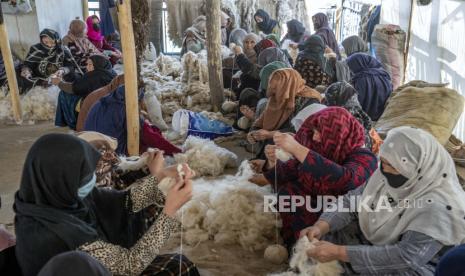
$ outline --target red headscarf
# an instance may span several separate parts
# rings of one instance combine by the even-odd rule
[[[364,128],[346,109],[339,107],[329,107],[308,117],[297,133],[295,137],[298,142],[304,146],[315,151],[326,158],[331,160],[339,164],[343,162],[350,153],[364,145]],[[319,131],[321,138],[321,142],[315,142],[313,139],[314,130]]]
[[[273,47],[277,47],[276,43],[273,40],[269,39],[264,39],[260,41],[254,46],[255,53],[256,51],[257,57],[260,53],[260,52],[268,48]]]
[[[96,16],[92,15],[94,16],[90,16],[86,19],[87,29],[87,35],[90,40],[97,41],[102,41],[104,38],[100,31],[95,31],[93,27],[93,18]]]

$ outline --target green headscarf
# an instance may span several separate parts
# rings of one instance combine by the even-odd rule
[[[262,91],[266,91],[268,86],[268,84],[271,74],[278,69],[289,68],[291,67],[287,64],[283,62],[279,61],[275,61],[270,63],[262,68],[259,74],[260,78],[260,88]]]
[[[276,34],[270,34],[268,35],[264,38],[269,39],[275,42],[277,46],[277,47],[281,47],[281,44],[279,38]]]

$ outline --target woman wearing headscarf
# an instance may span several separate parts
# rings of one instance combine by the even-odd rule
[[[139,275],[149,271],[155,274],[164,268],[174,274],[198,275],[195,265],[179,255],[157,255],[178,223],[174,218],[175,213],[191,196],[192,183],[190,179],[192,175],[187,165],[182,165],[186,176],[181,179],[177,176],[176,168],[164,168],[163,152],[149,153],[148,165],[152,175],[125,192],[108,189],[100,189],[95,187],[96,178],[95,174],[96,164],[100,157],[98,151],[85,141],[71,135],[59,134],[48,134],[38,139],[31,148],[26,158],[19,190],[15,196],[14,210],[16,214],[15,227],[17,240],[16,253],[23,275],[37,275],[42,267],[51,259],[61,253],[76,250],[85,252],[102,264],[110,273],[118,275]],[[144,233],[133,232],[133,219],[142,209],[154,203],[164,206],[163,212],[158,217],[155,223]],[[177,178],[177,183],[165,197],[157,187],[158,181],[167,176]]]
[[[254,19],[257,25],[258,29],[267,35],[272,34],[276,34],[279,38],[281,34],[281,30],[279,24],[276,20],[272,19],[268,13],[262,9],[258,9],[254,15]]]
[[[366,275],[434,275],[434,259],[443,247],[460,244],[465,241],[465,193],[459,183],[453,161],[448,152],[426,131],[409,127],[400,127],[390,130],[380,152],[381,162],[379,169],[375,171],[366,184],[344,195],[343,208],[351,207],[350,212],[326,212],[321,215],[319,221],[301,233],[311,239],[315,238],[328,240],[315,243],[315,248],[307,253],[318,261],[340,260],[346,267],[347,274]],[[351,204],[350,200],[356,197],[360,197],[359,203]],[[351,236],[358,238],[355,244]]]
[[[93,15],[86,18],[87,30],[87,36],[89,40],[93,43],[95,47],[105,55],[108,56],[112,64],[115,65],[122,57],[122,53],[117,49],[110,44],[101,33],[100,26],[100,20],[98,16]]]
[[[87,62],[88,58],[93,55],[102,54],[86,36],[86,23],[78,19],[71,21],[68,33],[63,39],[63,45],[68,47],[70,49],[71,53],[83,72],[86,72]]]
[[[287,25],[288,32],[287,33],[282,40],[283,41],[287,39],[291,40],[294,44],[298,44],[297,45],[302,43],[309,38],[311,34],[307,31],[306,30],[304,26],[300,21],[294,19],[292,20],[291,20],[286,23]]]
[[[364,148],[363,126],[345,109],[337,107],[328,107],[308,117],[294,137],[284,133],[277,133],[274,137],[275,146],[267,146],[267,163],[264,169],[265,184],[276,184],[278,196],[305,196],[312,201],[305,204],[316,208],[318,196],[335,196],[342,195],[364,183],[377,168],[377,159],[368,149]],[[281,232],[286,245],[291,248],[299,237],[300,231],[306,227],[316,222],[321,212],[309,212],[304,205],[296,208],[294,212],[280,212],[283,225]],[[293,158],[286,162],[277,161],[275,153],[277,147],[291,154]]]
[[[264,153],[263,151],[266,144],[272,143],[273,136],[276,131],[287,132],[295,132],[290,122],[293,117],[301,110],[310,104],[320,102],[322,98],[318,92],[305,85],[305,81],[300,76],[297,71],[290,68],[283,68],[273,72],[269,78],[269,82],[267,86],[266,95],[268,99],[265,109],[254,123],[247,137],[248,141],[253,144],[259,142],[256,148],[257,158],[263,159]]]
[[[272,62],[278,61],[286,63],[291,67],[291,61],[293,60],[289,60],[288,56],[280,49],[276,47],[272,47],[266,49],[262,51],[258,57],[258,64],[261,68]]]
[[[232,82],[232,77],[239,69],[235,61],[234,55],[231,55],[223,59],[222,63],[223,69],[223,83],[225,88],[231,88]],[[233,46],[238,46],[244,48],[243,42],[245,37],[247,36],[247,32],[240,28],[235,28],[231,33],[229,39],[230,43],[230,47]]]
[[[363,39],[358,36],[354,35],[347,38],[342,42],[342,46],[344,47],[344,52],[345,50],[346,57],[350,57],[352,54],[359,53],[363,53],[367,54],[368,52],[368,47],[366,43]]]
[[[31,46],[30,50],[24,62],[24,65],[21,69],[21,81],[24,85],[24,87],[29,88],[35,85],[48,85],[48,79],[51,75],[55,75],[59,77],[64,76],[71,80],[74,78],[74,72],[76,68],[76,65],[70,52],[62,47],[60,36],[56,31],[49,29],[44,29],[40,34],[40,43]]]
[[[322,38],[325,45],[326,46],[330,48],[337,56],[338,61],[341,58],[338,44],[334,33],[329,26],[328,19],[328,17],[323,13],[316,13],[312,18],[313,23],[315,31],[314,35],[318,35]]]
[[[92,92],[110,83],[116,75],[109,60],[105,57],[100,55],[93,55],[87,59],[87,72],[80,78],[71,83],[65,82],[60,78],[52,78],[52,84],[57,85],[61,90],[61,91],[58,97],[58,102],[56,112],[55,125],[62,127],[67,126],[73,129],[75,129],[81,102],[84,98]]]
[[[198,53],[205,48],[206,32],[206,16],[198,16],[194,21],[192,26],[186,29],[184,33],[181,50],[181,56],[190,51],[194,53]]]
[[[463,276],[465,272],[465,263],[462,261],[465,260],[465,244],[462,244],[451,249],[446,252],[441,258],[439,262],[435,272],[435,276]]]
[[[364,128],[365,132],[365,146],[369,149],[371,149],[373,153],[378,154],[382,141],[378,134],[373,127],[373,124],[370,118],[363,110],[358,100],[358,94],[354,87],[348,83],[344,82],[337,82],[332,84],[326,89],[324,103],[329,106],[339,106],[344,108],[348,111],[361,123]]]
[[[323,41],[320,36],[312,35],[301,45],[301,51],[298,56],[294,67],[305,80],[307,85],[313,88],[319,85],[327,86],[328,85],[335,81],[336,75],[333,62],[332,62],[324,56],[325,50],[325,46]]]
[[[89,112],[85,122],[84,130],[89,131],[96,131],[117,139],[118,145],[116,152],[119,154],[128,155],[127,142],[126,109],[125,100],[125,86],[120,86],[113,92],[102,98],[97,102],[93,106]],[[140,127],[141,125],[140,140],[141,144],[140,151],[142,153],[146,151],[149,147],[163,150],[168,155],[172,155],[176,153],[180,153],[181,149],[177,147],[164,138],[160,130],[148,121],[140,117]],[[142,91],[139,95],[139,101],[143,100],[143,94]]]
[[[258,90],[260,83],[259,73],[261,68],[258,64],[252,62],[254,57],[252,54],[252,61],[247,57],[250,56],[245,54],[240,46],[237,46],[233,48],[235,55],[235,62],[241,71],[240,84],[237,88],[233,88],[233,90],[239,99],[242,90],[246,88],[250,88]],[[264,50],[271,47],[275,47],[275,43],[270,40],[265,39],[258,42],[254,47],[254,52],[256,53],[256,57]]]
[[[260,40],[259,36],[253,33],[248,33],[244,38],[242,43],[243,47],[243,52],[251,63],[256,64],[257,62],[257,54],[254,48],[255,46]]]
[[[235,28],[237,29],[232,30],[230,35],[229,38],[229,43],[233,43],[242,47],[244,47],[243,42],[246,36],[247,36],[247,32],[243,29],[239,28]]]
[[[363,109],[370,117],[373,121],[377,121],[384,111],[385,105],[393,89],[390,75],[383,67],[381,63],[374,58],[366,54],[356,53],[349,57],[346,61],[353,74],[351,82],[358,93],[358,98]]]

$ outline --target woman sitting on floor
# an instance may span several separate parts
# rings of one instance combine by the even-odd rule
[[[360,207],[359,212],[324,212],[314,225],[302,231],[302,235],[307,235],[309,239],[326,239],[315,244],[316,247],[308,252],[309,256],[324,262],[338,260],[344,264],[347,275],[434,275],[434,259],[444,246],[457,245],[465,242],[465,193],[459,184],[453,160],[443,146],[439,144],[432,135],[423,130],[406,127],[400,127],[390,130],[380,152],[381,166],[370,178],[367,183],[344,196],[343,207],[348,208],[352,197],[361,196],[362,206],[351,206],[356,210]]]
[[[380,147],[382,143],[382,140],[376,131],[373,127],[373,123],[370,118],[363,110],[358,100],[358,94],[356,90],[349,83],[343,82],[338,82],[332,84],[326,89],[324,103],[329,106],[339,106],[344,108],[347,110],[361,123],[365,130],[365,146],[369,149],[371,149],[373,153],[378,154]]]
[[[49,85],[48,78],[53,75],[60,77],[64,77],[69,81],[73,81],[75,77],[74,74],[76,69],[76,65],[70,52],[62,47],[60,36],[56,31],[49,29],[44,29],[40,34],[40,43],[32,45],[21,69],[21,77],[18,81],[23,91],[30,89],[34,86],[41,85],[45,86]]]
[[[267,35],[270,34],[274,34],[278,36],[278,38],[281,34],[281,29],[279,24],[277,20],[272,19],[268,13],[262,9],[258,9],[254,15],[254,21],[256,22],[258,29],[262,32]]]
[[[92,42],[97,49],[105,55],[108,56],[112,64],[115,65],[122,57],[122,53],[117,49],[110,44],[101,33],[100,28],[100,21],[99,16],[93,15],[88,17],[86,21],[87,27],[87,35],[88,39]]]
[[[347,58],[346,62],[353,74],[351,81],[352,84],[358,93],[358,99],[363,109],[370,117],[373,121],[377,121],[381,116],[384,111],[387,100],[391,94],[393,88],[390,75],[383,67],[379,61],[367,54],[360,53],[356,53]]]
[[[274,137],[275,146],[270,146],[266,148],[267,158],[267,164],[263,165],[264,174],[253,178],[253,182],[273,185],[276,181],[278,196],[310,196],[315,199],[310,203],[315,209],[317,196],[330,195],[334,196],[341,195],[363,184],[377,168],[377,159],[370,150],[364,148],[364,137],[363,128],[357,120],[345,109],[337,107],[328,107],[308,117],[294,137],[290,134],[276,133]],[[308,212],[305,206],[296,207],[295,213],[280,212],[283,223],[282,236],[288,248],[292,247],[298,238],[301,230],[317,221],[321,212]],[[277,161],[275,151],[277,147],[291,154],[294,158],[286,162]]]
[[[302,50],[298,55],[294,68],[295,68],[305,80],[307,85],[313,88],[320,85],[327,86],[336,80],[336,74],[334,66],[334,62],[331,61],[324,56],[325,52],[325,46],[323,41],[320,36],[313,35],[305,41],[301,46]]]
[[[248,142],[254,145],[256,157],[260,159],[264,159],[264,146],[272,143],[273,136],[276,131],[287,132],[295,132],[290,122],[293,117],[301,110],[312,103],[317,103],[321,101],[321,94],[305,85],[305,81],[301,78],[297,71],[290,68],[283,68],[275,71],[271,74],[266,92],[268,101],[263,112],[254,123],[247,137]]]
[[[96,131],[117,139],[118,145],[116,152],[117,154],[128,155],[127,142],[126,107],[125,102],[125,86],[120,86],[114,91],[98,100],[93,106],[87,116],[85,123],[84,130],[89,131]],[[163,151],[168,155],[172,155],[176,153],[180,153],[181,149],[177,147],[164,138],[160,130],[155,126],[141,116],[140,119],[140,141],[141,145],[140,149],[140,153],[144,152],[149,148],[156,148]],[[143,97],[143,93],[139,92],[139,102]]]
[[[52,84],[57,85],[61,90],[58,98],[58,102],[56,112],[55,125],[61,127],[67,126],[72,129],[75,129],[78,115],[80,109],[80,105],[83,99],[92,92],[110,83],[116,75],[109,60],[105,57],[100,55],[94,55],[87,59],[87,72],[80,78],[71,83],[65,82],[60,78],[52,78]]]
[[[81,20],[78,19],[71,21],[68,33],[63,39],[63,45],[68,47],[73,55],[74,59],[80,67],[82,72],[87,72],[87,61],[90,56],[95,55],[102,55],[102,52],[99,51],[86,36],[86,23]]]
[[[198,275],[195,265],[181,255],[158,255],[160,250],[176,227],[178,223],[174,217],[178,209],[190,200],[192,191],[192,173],[187,165],[183,164],[184,178],[179,178],[176,167],[164,168],[164,160],[161,152],[149,153],[148,165],[152,175],[139,184],[126,191],[117,191],[109,189],[100,189],[95,187],[96,178],[95,171],[100,155],[90,144],[74,136],[62,134],[48,134],[38,139],[31,148],[26,158],[20,188],[15,197],[15,227],[17,240],[16,254],[24,276],[36,275],[45,264],[55,256],[63,252],[76,250],[84,252],[94,258],[114,275],[156,275],[163,270],[167,270],[176,275]],[[135,233],[127,221],[145,207],[154,203],[164,205],[163,211],[146,233]],[[177,182],[165,198],[156,185],[166,176],[176,177]]]

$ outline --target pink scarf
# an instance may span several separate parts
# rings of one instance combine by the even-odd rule
[[[86,21],[87,27],[87,35],[90,40],[95,41],[103,41],[104,37],[101,35],[100,31],[95,31],[93,27],[93,20],[92,16],[89,16]]]

